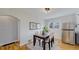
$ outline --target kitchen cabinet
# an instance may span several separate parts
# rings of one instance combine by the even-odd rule
[[[75,43],[78,44],[79,44],[79,33],[75,33]]]

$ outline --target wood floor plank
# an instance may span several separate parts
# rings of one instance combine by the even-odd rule
[[[0,50],[28,50],[30,49],[25,46],[25,45],[20,47],[19,45],[20,45],[18,41],[17,43],[13,43],[9,45],[2,46],[1,45]]]
[[[30,47],[27,47],[27,45],[20,46],[19,42],[15,42],[17,43],[13,43],[9,45],[1,46],[0,49],[1,50],[32,50],[28,48]],[[60,41],[59,41],[58,45],[60,45],[58,46],[64,50],[79,50],[79,45],[74,45],[66,44]]]

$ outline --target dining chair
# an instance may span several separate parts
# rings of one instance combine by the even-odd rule
[[[54,38],[53,34],[52,34],[48,36],[50,37],[46,39],[48,40],[44,40],[46,41],[44,42],[42,40],[42,45],[43,47],[45,42],[45,45],[48,44],[49,46],[49,51],[52,46],[53,48]]]
[[[40,38],[36,38],[36,41],[37,39],[40,47],[42,40]],[[35,32],[35,35],[37,35],[41,34],[41,30],[40,32]]]
[[[47,43],[49,46],[49,51],[50,49],[50,39],[49,38],[46,40],[44,41],[46,42],[42,41],[42,46],[43,48],[45,43],[45,47]]]
[[[39,47],[41,44],[42,40],[39,38],[38,37]],[[42,34],[42,31],[40,31],[39,34]]]
[[[52,48],[53,47],[54,39],[54,34],[52,32],[49,37],[50,38],[50,42]]]

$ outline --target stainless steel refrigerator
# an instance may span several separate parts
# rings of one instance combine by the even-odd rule
[[[70,44],[75,44],[75,25],[72,23],[63,23],[62,26],[62,42]]]

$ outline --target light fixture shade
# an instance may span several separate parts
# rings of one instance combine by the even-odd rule
[[[51,8],[45,8],[43,9],[45,13],[49,13],[51,10]]]
[[[46,11],[50,11],[50,8],[45,8]]]

